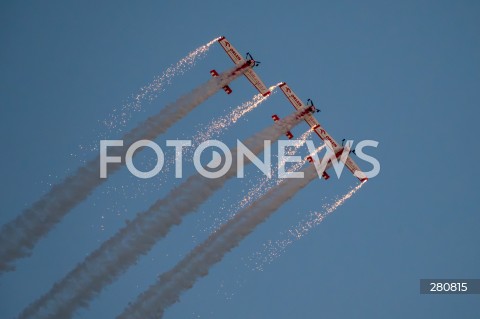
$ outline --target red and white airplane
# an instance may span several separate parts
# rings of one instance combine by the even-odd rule
[[[234,47],[227,40],[223,35],[218,41],[225,51],[235,64],[239,66],[245,66],[243,65],[251,66],[244,74],[247,78],[263,96],[267,96],[271,93],[258,76],[253,69],[253,67],[258,66],[260,62],[254,60],[248,52],[246,55],[246,59],[244,59]],[[223,87],[224,91],[228,94],[232,93],[231,88],[227,85]],[[210,72],[213,77],[218,76],[218,72],[215,70],[211,70]]]
[[[318,111],[309,98],[307,105],[304,104],[285,82],[279,85],[279,86],[292,105],[298,110],[304,109],[306,108],[308,114],[305,114],[303,118],[311,128],[332,150],[337,158],[339,158],[343,161],[341,156],[345,148],[344,146],[335,141],[331,135],[327,133],[325,129],[320,125],[313,115],[314,113]],[[362,183],[368,179],[364,173],[360,169],[350,156],[350,151],[348,148],[349,156],[344,161],[345,165]],[[290,140],[293,136],[291,132],[287,132],[287,136]],[[273,115],[272,117],[275,121],[279,120],[278,115]],[[324,178],[328,180],[329,176],[324,171]],[[312,163],[313,159],[310,156],[306,158]]]

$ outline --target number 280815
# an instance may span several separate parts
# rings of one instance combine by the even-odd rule
[[[437,282],[439,283],[433,282],[428,283],[431,288],[430,287],[430,292],[465,292],[469,289],[466,282],[460,283],[462,282]]]

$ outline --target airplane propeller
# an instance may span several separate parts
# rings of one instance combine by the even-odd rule
[[[248,60],[252,60],[254,61],[254,65],[255,67],[259,66],[260,62],[261,63],[260,61],[256,61],[248,51],[246,54],[246,59]]]

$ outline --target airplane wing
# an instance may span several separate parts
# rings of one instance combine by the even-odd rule
[[[270,94],[271,93],[252,68],[249,68],[244,74],[247,78],[257,89],[263,96],[266,96]]]
[[[356,177],[362,182],[368,179],[365,174],[360,169],[357,164],[353,161],[351,157],[350,156],[346,158],[345,164],[347,167],[354,175]]]
[[[321,126],[312,114],[309,114],[304,117],[304,119],[311,128],[331,149],[337,156],[339,152],[343,152],[343,147]],[[294,107],[298,110],[307,107],[301,100],[288,86],[285,82],[280,85],[281,89],[287,98]],[[351,172],[362,182],[367,179],[367,178],[350,156],[348,156],[344,163]]]
[[[321,125],[317,122],[318,123],[313,129],[318,136],[329,146],[331,150],[335,153],[343,149],[343,148]],[[328,141],[329,143],[326,142]]]
[[[218,41],[225,51],[235,64],[242,64],[246,62],[245,60],[239,52],[230,44],[225,37],[221,37]]]
[[[297,110],[299,110],[306,106],[305,105],[298,97],[288,86],[285,82],[284,82],[279,85],[279,86],[287,98],[295,108]]]
[[[231,44],[225,37],[221,37],[218,41],[227,54],[232,60],[236,65],[244,64],[246,61],[242,56]],[[244,74],[247,78],[263,96],[267,96],[271,93],[253,69],[248,69]]]

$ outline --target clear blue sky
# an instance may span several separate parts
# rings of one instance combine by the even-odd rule
[[[322,1],[237,2],[142,2],[76,3],[54,1],[38,3],[1,3],[0,8],[0,106],[0,132],[3,137],[1,162],[1,224],[10,220],[85,161],[98,153],[79,149],[79,145],[99,144],[100,135],[113,139],[121,137],[99,122],[124,104],[131,95],[193,49],[222,34],[228,37],[240,52],[250,51],[262,64],[257,72],[268,86],[286,80],[302,99],[312,98],[322,110],[317,119],[337,138],[379,140],[379,148],[368,152],[382,163],[381,173],[314,230],[291,246],[261,272],[253,270],[247,259],[267,240],[282,238],[280,233],[356,183],[353,177],[312,183],[252,234],[166,312],[165,318],[424,318],[478,318],[480,296],[427,296],[419,294],[419,278],[480,278],[480,224],[476,162],[480,154],[476,131],[479,116],[480,78],[480,4],[474,1],[339,1],[334,3]],[[94,195],[73,210],[35,249],[32,257],[17,262],[18,270],[0,277],[0,318],[13,317],[65,275],[78,262],[121,227],[124,222],[165,194],[176,180],[161,177],[147,181],[137,181],[124,169],[95,191]],[[77,318],[110,318],[120,313],[124,306],[206,237],[211,226],[226,217],[220,208],[232,204],[247,190],[248,182],[232,181],[191,216],[92,303],[89,309],[79,312]],[[244,78],[232,83],[233,95],[227,96],[220,92],[155,141],[163,147],[165,139],[190,137],[212,119],[250,98],[255,92]],[[176,77],[167,90],[139,113],[133,113],[128,129],[206,80],[210,69],[224,70],[232,64],[218,44],[213,46],[207,57],[183,76]],[[278,91],[275,95],[220,137],[229,145],[271,124],[270,114],[287,115],[293,109]],[[304,123],[293,131],[298,136],[307,128]],[[251,168],[250,179],[255,182],[259,172]]]

